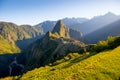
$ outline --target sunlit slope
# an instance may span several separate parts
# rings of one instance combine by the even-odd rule
[[[92,56],[88,58],[87,58],[90,54],[81,55],[77,53],[73,54],[69,54],[68,56],[63,59],[58,61],[52,65],[51,66],[47,66],[36,69],[33,70],[28,72],[21,77],[22,80],[119,80],[120,76],[120,46],[114,49],[109,51],[105,51]]]
[[[20,51],[20,49],[16,46],[12,44],[9,44],[6,40],[2,39],[0,39],[0,54],[12,53],[10,54],[15,53],[19,53]]]

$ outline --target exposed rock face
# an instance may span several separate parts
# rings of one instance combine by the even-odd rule
[[[73,39],[80,40],[82,36],[82,32],[81,34],[79,31],[66,27],[62,21],[60,19],[55,26],[52,32],[54,34],[60,37],[70,38]]]
[[[54,60],[60,59],[62,58],[70,52],[77,52],[82,53],[83,51],[83,49],[86,45],[84,43],[77,40],[71,39],[69,35],[69,29],[60,21],[58,21],[52,32],[47,32],[46,34],[43,38],[38,40],[29,47],[27,52],[27,56],[28,60],[27,61],[26,70],[41,66],[43,66],[50,63],[56,61]]]
[[[68,29],[60,19],[55,26],[52,32],[53,34],[57,34],[61,37],[64,37],[69,38],[70,37],[69,34],[69,27]]]
[[[72,39],[81,40],[82,36],[82,35],[83,34],[78,31],[70,28],[69,30],[69,34]]]

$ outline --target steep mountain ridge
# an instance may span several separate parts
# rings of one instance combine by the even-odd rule
[[[42,28],[45,34],[46,33],[49,31],[53,31],[52,30],[54,27],[56,23],[56,21],[45,21],[36,25],[35,26],[35,27]]]
[[[69,38],[70,37],[68,31],[69,33],[69,27],[68,29],[60,19],[56,24],[52,32],[54,34],[56,34],[60,36],[60,37],[64,37]]]
[[[43,66],[50,63],[62,58],[66,55],[67,55],[68,52],[77,52],[81,53],[83,52],[83,48],[87,45],[85,44],[84,43],[77,40],[71,39],[71,37],[69,35],[69,30],[60,19],[55,26],[52,32],[47,32],[45,36],[41,39],[38,40],[29,47],[27,52],[27,56],[28,60],[27,61],[26,70],[33,69],[33,68]]]
[[[82,33],[78,31],[67,27],[62,21],[63,20],[59,20],[56,24],[54,28],[53,29],[52,33],[57,36],[58,35],[59,37],[72,38],[70,39],[80,40],[82,37]]]

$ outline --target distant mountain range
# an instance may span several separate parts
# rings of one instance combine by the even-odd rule
[[[70,26],[72,25],[85,22],[89,20],[85,18],[64,18],[62,19],[61,19],[65,25],[69,27],[74,29],[74,28]],[[49,31],[53,31],[52,30],[57,22],[58,21],[45,21],[41,23],[40,23],[34,26],[42,28],[45,33]],[[76,28],[75,30],[77,30]]]
[[[94,31],[107,25],[111,23],[120,19],[120,16],[118,16],[110,12],[109,12],[106,14],[101,16],[97,16],[85,22],[80,24],[72,25],[73,27],[83,33],[83,35],[89,34],[90,33]]]
[[[98,41],[107,39],[108,36],[116,36],[120,35],[120,19],[114,22],[99,29],[95,31],[90,33],[90,34],[84,36],[84,39],[86,43],[97,43]]]
[[[94,31],[107,25],[111,23],[120,19],[120,16],[118,16],[110,12],[109,12],[104,15],[93,17],[92,19],[80,18],[67,18],[61,19],[64,23],[65,25],[71,28],[79,31],[82,32],[83,35],[85,35]],[[56,23],[56,21],[46,21],[41,23],[35,26],[38,27],[42,28],[45,33],[48,31],[51,31],[55,25]]]

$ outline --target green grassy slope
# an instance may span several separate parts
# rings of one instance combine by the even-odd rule
[[[13,54],[11,53],[16,53],[20,52],[20,49],[16,46],[12,44],[9,44],[6,40],[2,39],[0,39],[0,54],[10,53]]]
[[[81,55],[76,53],[74,54],[70,54],[63,59],[57,61],[51,65],[39,68],[37,68],[33,70],[28,72],[21,77],[21,80],[119,80],[120,76],[120,46],[112,50],[101,52],[100,53],[95,55],[88,58],[87,58],[90,54]]]

